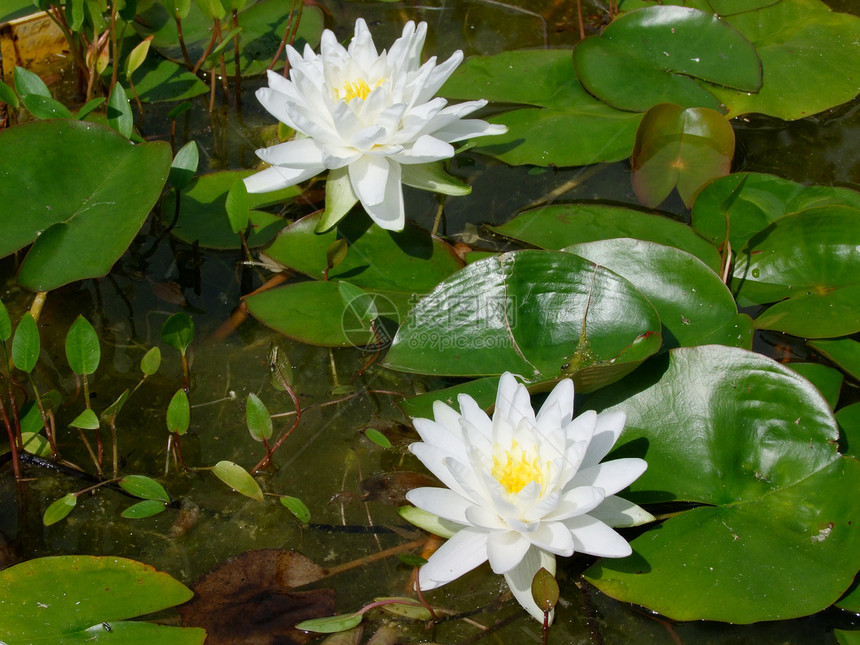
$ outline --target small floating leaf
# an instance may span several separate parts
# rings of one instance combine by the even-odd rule
[[[153,516],[162,512],[166,509],[165,503],[157,500],[147,499],[130,506],[121,513],[121,516],[128,519],[141,519]]]
[[[67,359],[73,372],[78,375],[86,375],[93,374],[99,366],[101,353],[98,335],[90,322],[80,314],[70,328],[66,338],[65,347]]]
[[[153,347],[147,351],[143,358],[141,359],[140,368],[144,375],[145,376],[151,376],[158,372],[161,362],[161,352],[159,347]]]
[[[109,125],[123,136],[129,138],[133,131],[133,118],[127,95],[125,90],[121,84],[117,83],[112,90],[108,99],[107,120]]]
[[[303,621],[295,625],[296,629],[321,633],[334,633],[344,631],[352,628],[361,623],[363,617],[361,613],[351,613]]]
[[[391,448],[392,444],[384,434],[373,428],[368,428],[364,430],[365,436],[374,443],[386,449]]]
[[[236,234],[241,233],[245,233],[248,227],[250,219],[250,203],[246,186],[242,178],[237,178],[234,182],[227,194],[225,205],[228,219],[232,230]]]
[[[0,342],[5,342],[12,336],[12,330],[11,321],[7,309],[4,304],[0,300]]]
[[[263,501],[263,496],[262,491],[258,484],[250,474],[242,467],[232,462],[226,460],[222,460],[215,465],[212,472],[223,482],[237,492],[257,501]]]
[[[12,358],[16,367],[29,374],[34,368],[39,357],[40,351],[40,340],[38,328],[34,318],[28,310],[23,316],[16,329],[12,345]]]
[[[43,525],[49,526],[58,522],[63,519],[76,507],[77,497],[74,493],[69,493],[48,506],[43,516]]]
[[[382,606],[383,610],[394,615],[416,620],[430,620],[432,616],[429,610],[417,600],[406,597],[378,597],[373,599],[375,602],[396,600],[397,602],[386,604]]]
[[[109,407],[102,412],[101,416],[101,420],[109,425],[113,425],[115,423],[116,417],[119,413],[127,400],[129,396],[129,391],[127,388]]]
[[[255,393],[249,393],[246,402],[246,422],[251,435],[256,441],[268,440],[272,436],[273,430],[273,425],[270,413],[261,399]]]
[[[176,189],[181,190],[188,186],[192,180],[197,170],[199,162],[199,153],[197,145],[195,141],[191,140],[186,143],[176,154],[171,165],[170,172],[168,178],[168,183]]]
[[[169,317],[162,326],[161,333],[161,339],[167,344],[177,349],[184,355],[194,336],[194,324],[191,316],[183,312],[179,312]]]
[[[72,421],[68,424],[72,427],[93,430],[98,428],[100,424],[99,420],[95,413],[92,409],[85,409]]]
[[[51,457],[52,453],[50,444],[46,437],[39,433],[22,431],[21,436],[23,448],[27,453],[46,458]]]
[[[306,523],[310,522],[311,515],[310,511],[306,505],[298,498],[284,495],[280,497],[281,504],[290,510],[301,522]]]
[[[184,389],[180,389],[175,393],[170,402],[167,410],[166,421],[169,431],[183,436],[187,431],[190,424],[190,407],[188,398]]]
[[[132,495],[148,500],[156,500],[166,503],[170,502],[169,496],[161,484],[149,477],[141,475],[131,475],[121,478],[118,483],[121,488]]]
[[[427,563],[427,559],[417,555],[407,553],[398,555],[398,559],[402,562],[408,566],[413,567],[420,567]]]

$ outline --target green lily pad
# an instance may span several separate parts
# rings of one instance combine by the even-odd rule
[[[188,588],[170,576],[142,563],[118,557],[57,556],[34,559],[8,568],[0,572],[0,593],[4,600],[0,605],[0,622],[3,626],[3,641],[11,645],[40,642],[64,645],[107,642],[128,645],[139,643],[190,645],[203,643],[206,633],[203,629],[170,627],[142,622],[124,622],[128,619],[165,609],[189,600],[193,594]]]
[[[637,131],[636,142],[631,159],[633,188],[640,202],[647,207],[654,207],[663,202],[675,187],[688,209],[702,188],[715,178],[728,174],[735,149],[735,137],[733,127],[719,112],[706,108],[685,108],[672,104],[665,103],[654,106],[644,116]]]
[[[675,247],[697,257],[716,273],[721,266],[721,257],[714,246],[684,224],[661,215],[619,206],[583,203],[553,205],[524,211],[502,226],[488,226],[491,231],[538,247],[557,250],[571,245],[616,238],[630,238],[644,240]]]
[[[653,6],[624,13],[607,26],[601,35],[589,37],[579,42],[574,49],[573,58],[577,76],[586,89],[601,100],[618,109],[643,112],[660,103],[672,103],[685,107],[706,107],[717,110],[721,107],[720,100],[696,79],[746,92],[757,92],[762,84],[761,63],[754,47],[741,33],[709,11],[677,6]]]
[[[848,374],[858,381],[860,381],[860,342],[850,339],[838,339],[836,340],[817,340],[808,342],[809,346],[819,352],[832,361]]]
[[[817,363],[813,363],[793,362],[788,365],[793,370],[811,382],[819,391],[825,399],[832,410],[836,408],[839,398],[843,381],[843,375],[836,369]]]
[[[370,320],[357,318],[354,310],[342,298],[338,282],[309,281],[287,285],[255,294],[244,299],[249,312],[262,323],[289,337],[309,344],[334,347],[357,347],[387,345],[394,330],[406,314],[414,299],[412,292],[376,290],[367,292],[377,309],[378,317],[374,323],[376,334]]]
[[[112,130],[95,124],[68,120],[50,120],[13,127],[0,132],[0,158],[15,159],[15,164],[0,176],[0,200],[6,213],[0,224],[0,258],[33,243],[18,272],[18,284],[35,291],[47,291],[74,281],[105,275],[130,244],[159,195],[168,175],[171,158],[170,147],[163,141],[134,145]],[[72,167],[77,170],[73,173],[66,171]]]
[[[596,410],[621,410],[627,414],[626,427],[613,456],[643,456],[650,466],[625,495],[638,503],[679,499],[708,505],[677,513],[631,542],[635,554],[623,559],[603,559],[586,571],[586,578],[604,592],[623,601],[643,605],[677,620],[705,619],[741,623],[792,618],[817,612],[835,602],[852,582],[860,564],[860,529],[856,520],[860,503],[855,495],[843,494],[860,486],[860,463],[836,453],[838,428],[826,402],[809,382],[769,358],[740,349],[711,346],[677,349],[642,366],[635,374],[588,400]]]
[[[740,32],[755,48],[761,60],[763,83],[758,91],[734,91],[725,87],[707,86],[728,108],[728,118],[748,113],[766,114],[786,120],[803,118],[849,101],[860,92],[860,76],[856,73],[860,65],[860,49],[856,45],[860,36],[860,17],[831,11],[827,5],[819,0],[782,0],[775,2],[732,0],[660,0],[659,4],[684,5],[710,13],[715,11],[725,16],[724,20]],[[623,6],[624,10],[655,6],[654,1],[626,1]]]
[[[397,401],[398,406],[408,417],[434,418],[433,407],[434,402],[439,400],[454,408],[459,407],[458,396],[462,393],[467,394],[476,401],[482,409],[487,409],[494,404],[498,389],[499,377],[492,376],[469,381],[446,388],[429,392]]]
[[[836,418],[842,432],[841,451],[843,454],[857,458],[860,454],[860,403],[855,403],[844,407],[836,413]],[[860,594],[857,599],[860,600]]]
[[[507,133],[480,140],[478,150],[512,165],[534,164],[539,165],[572,166],[626,159],[632,151],[635,133],[642,115],[617,110],[589,95],[577,80],[571,63],[569,50],[507,51],[493,56],[473,57],[460,66],[440,90],[442,96],[455,99],[486,99],[497,103],[522,104],[529,107],[514,109],[488,119],[494,123],[505,124],[508,128]]]
[[[732,283],[739,302],[761,304],[790,298],[765,311],[757,321],[757,326],[811,338],[842,336],[860,331],[860,318],[856,314],[856,304],[860,291],[860,258],[856,250],[860,245],[860,212],[848,206],[812,207],[795,214],[786,215],[752,238],[736,257]]]
[[[235,181],[253,174],[252,170],[220,171],[199,176],[181,193],[179,220],[172,233],[179,239],[189,243],[197,242],[201,247],[215,249],[237,249],[241,247],[239,236],[232,231],[226,212],[226,200],[228,192]],[[284,218],[262,211],[250,210],[250,233],[245,240],[251,248],[262,246],[271,241],[286,224]],[[296,187],[288,187],[275,192],[248,195],[250,208],[255,209],[288,200],[300,194],[301,190]],[[175,192],[169,192],[163,200],[163,210],[167,219],[172,218],[175,208]]]
[[[266,255],[280,264],[319,280],[324,278],[328,260],[327,256],[330,245],[340,239],[347,243],[348,249],[343,259],[327,273],[330,280],[342,279],[362,288],[421,293],[428,292],[446,277],[464,266],[450,245],[437,238],[431,237],[427,231],[408,224],[402,232],[388,232],[376,226],[363,214],[355,214],[340,221],[335,228],[321,234],[315,232],[322,213],[315,213],[301,219],[284,229],[266,250]]]
[[[250,0],[238,13],[238,22],[242,30],[239,36],[241,74],[254,75],[264,72],[278,48],[290,18],[290,11],[279,0]],[[181,61],[182,57],[175,21],[162,3],[154,2],[139,13],[132,24],[142,38],[153,34],[152,47],[168,60]],[[188,52],[192,62],[196,63],[210,42],[212,35],[212,20],[206,17],[196,2],[192,2],[189,13],[182,21],[182,30]],[[294,44],[301,52],[306,42],[316,47],[323,29],[323,14],[317,6],[303,7],[301,19]],[[223,51],[228,74],[234,74],[234,49],[231,42]],[[222,31],[225,36],[232,26],[232,21],[229,17],[222,20]]]
[[[734,299],[725,284],[713,271],[692,255],[675,248],[645,241],[622,238],[571,245],[564,250],[585,258],[622,276],[638,288],[656,308],[663,326],[663,349],[670,349],[675,347],[716,343],[751,349],[754,326],[749,316],[738,314]]]
[[[801,211],[812,207],[830,205],[845,205],[860,210],[860,193],[846,188],[822,186],[807,186],[769,174],[751,173],[736,173],[715,180],[703,189],[696,199],[692,212],[692,226],[703,236],[719,247],[727,237],[734,251],[739,250],[753,236],[784,215]]]
[[[661,338],[659,317],[650,302],[629,281],[576,255],[547,251],[517,251],[475,261],[440,284],[414,306],[397,333],[383,364],[389,368],[411,372],[456,376],[487,376],[512,371],[533,382],[573,376],[584,392],[618,379],[660,348]]]

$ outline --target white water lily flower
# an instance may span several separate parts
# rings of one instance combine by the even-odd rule
[[[433,406],[435,420],[417,418],[413,424],[424,442],[411,444],[410,450],[449,488],[419,488],[408,492],[407,499],[418,508],[444,519],[458,529],[420,569],[419,582],[422,590],[434,589],[455,579],[488,560],[494,573],[503,574],[516,599],[539,621],[544,615],[531,596],[531,582],[541,566],[555,575],[555,555],[570,556],[576,552],[606,557],[623,557],[632,553],[628,542],[610,527],[639,525],[655,518],[638,506],[615,495],[639,477],[648,466],[643,459],[627,458],[598,463],[611,449],[623,429],[626,415],[618,412],[597,414],[592,410],[572,419],[574,388],[570,379],[559,382],[535,416],[527,389],[506,372],[501,378],[492,420],[468,395],[459,395],[460,413],[438,400]]]
[[[258,100],[273,116],[300,133],[296,139],[257,151],[257,155],[272,166],[245,179],[248,192],[267,192],[294,185],[328,169],[326,225],[331,226],[358,200],[380,228],[402,230],[405,220],[401,182],[423,188],[436,188],[439,172],[416,172],[415,166],[453,157],[454,149],[450,143],[477,136],[503,133],[506,127],[464,117],[487,104],[479,99],[446,107],[446,99],[433,97],[464,57],[459,50],[439,66],[434,56],[422,65],[420,59],[428,25],[408,22],[389,50],[378,53],[364,19],[358,19],[348,50],[341,46],[331,30],[323,31],[320,55],[307,45],[303,56],[291,47],[286,47],[291,68],[289,81],[273,71],[268,74],[269,87],[257,91]],[[330,214],[329,200],[337,201],[336,213]]]

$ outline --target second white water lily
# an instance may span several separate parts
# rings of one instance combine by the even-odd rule
[[[364,19],[356,20],[354,36],[347,49],[340,45],[332,31],[323,31],[320,55],[307,46],[303,55],[289,46],[290,79],[269,71],[269,87],[258,90],[257,96],[263,106],[275,117],[298,132],[294,140],[256,151],[259,157],[272,166],[245,179],[249,192],[267,192],[290,186],[329,170],[323,229],[331,226],[359,200],[374,222],[385,229],[401,230],[406,222],[401,183],[433,190],[444,190],[444,173],[427,165],[453,156],[455,150],[450,143],[477,136],[503,133],[506,127],[463,117],[486,105],[486,101],[471,101],[447,107],[446,99],[433,97],[464,57],[459,51],[437,66],[435,56],[422,65],[420,59],[427,30],[426,23],[409,22],[389,50],[378,53]]]
[[[639,477],[648,466],[643,459],[627,458],[601,463],[623,430],[625,414],[587,412],[572,419],[574,388],[570,379],[559,382],[536,415],[527,390],[508,373],[501,377],[492,420],[470,396],[460,395],[460,413],[438,400],[434,405],[434,419],[414,419],[414,424],[423,441],[412,445],[411,450],[448,488],[415,488],[406,498],[417,507],[440,518],[456,531],[420,570],[419,580],[422,590],[434,589],[455,579],[488,560],[494,573],[503,574],[516,599],[539,621],[544,617],[531,595],[531,581],[541,566],[555,575],[555,555],[569,556],[576,552],[608,557],[623,557],[632,553],[628,542],[610,527],[633,526],[653,520],[652,516],[638,506],[615,495]]]

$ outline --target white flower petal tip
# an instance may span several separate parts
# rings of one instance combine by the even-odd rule
[[[625,419],[623,413],[585,413],[573,419],[574,387],[568,379],[558,383],[535,415],[527,389],[507,372],[500,379],[492,419],[468,395],[459,395],[459,411],[439,401],[433,405],[435,419],[414,419],[422,441],[411,445],[412,452],[450,489],[419,489],[408,493],[408,499],[420,510],[460,528],[420,571],[422,590],[441,586],[488,560],[493,571],[504,575],[516,599],[538,621],[544,617],[531,596],[531,581],[541,566],[554,574],[556,555],[567,556],[579,552],[606,557],[624,557],[632,553],[629,543],[611,527],[635,526],[655,519],[646,510],[614,494],[636,480],[648,467],[643,459],[629,458],[600,463],[622,432]]]
[[[245,180],[250,192],[267,192],[299,183],[325,170],[349,168],[351,186],[368,215],[383,229],[398,231],[405,227],[401,166],[437,162],[454,156],[452,141],[504,133],[505,127],[463,117],[484,105],[486,101],[473,101],[446,107],[446,100],[432,98],[463,59],[461,51],[438,65],[434,57],[421,64],[421,53],[427,33],[427,24],[408,22],[388,51],[378,52],[365,20],[357,19],[353,38],[345,48],[330,30],[323,31],[319,55],[307,46],[302,54],[287,46],[290,69],[289,80],[273,72],[268,73],[269,87],[258,90],[257,95],[264,108],[295,131],[304,144],[257,153],[273,166],[258,177]],[[420,188],[434,190],[432,183],[412,181]],[[408,173],[407,183],[416,173]]]

